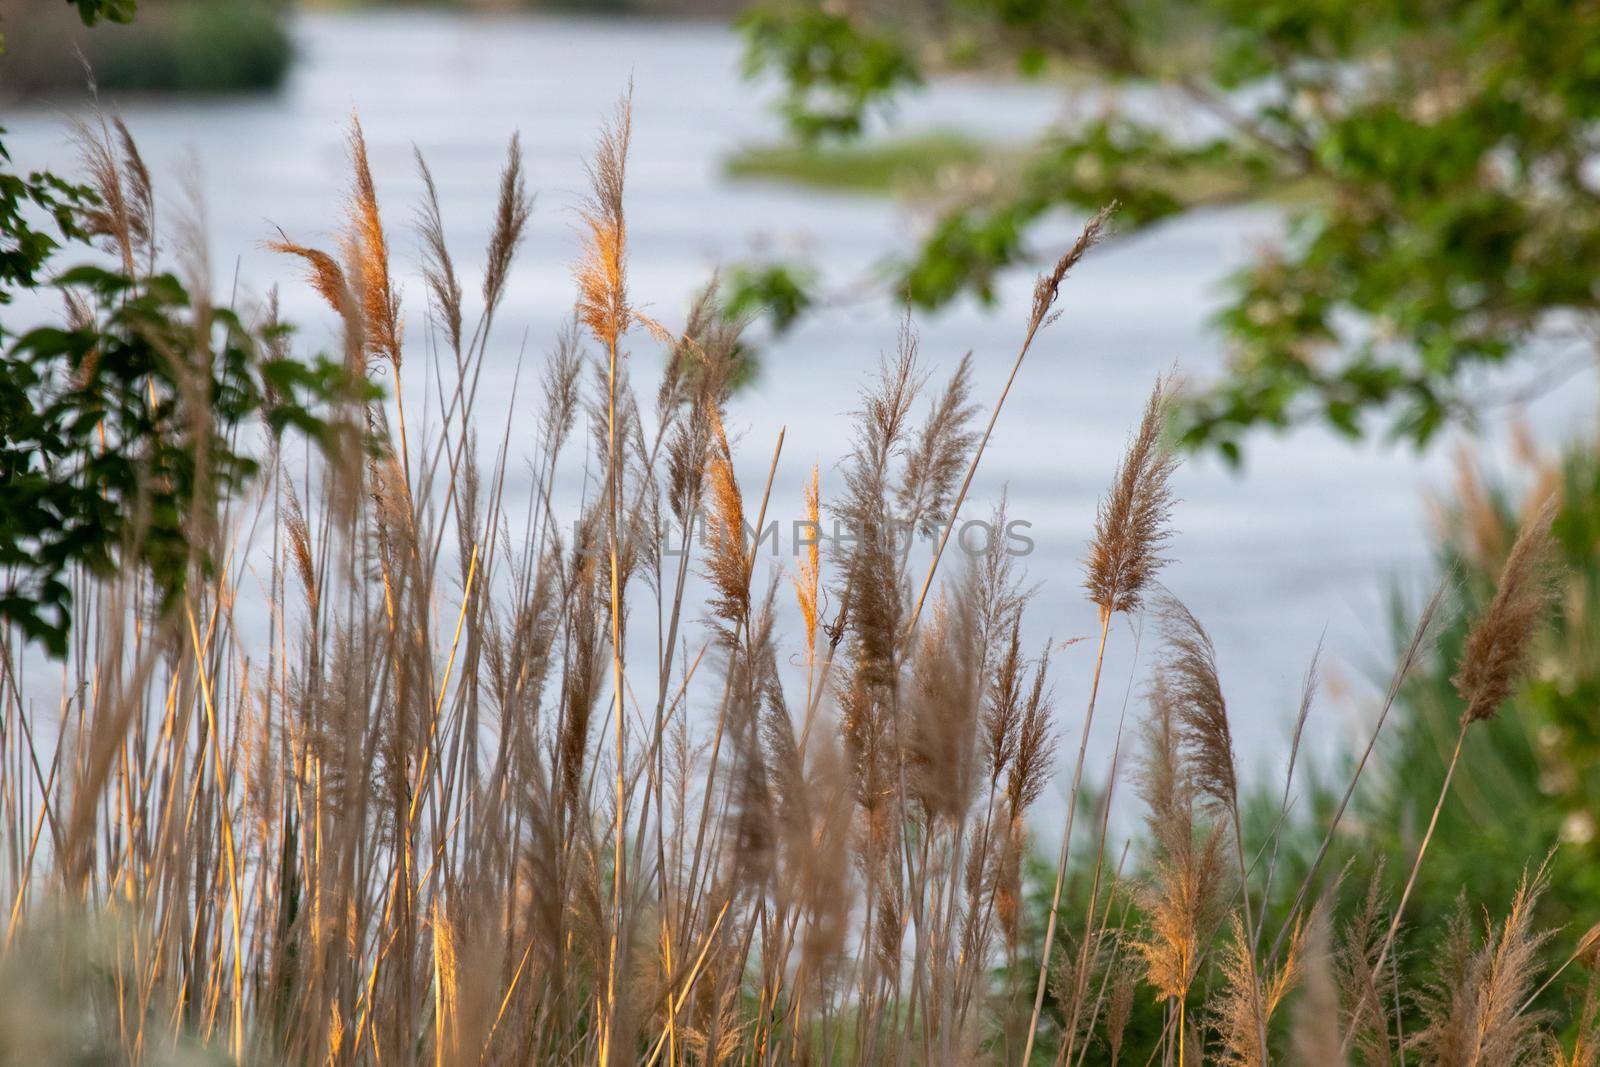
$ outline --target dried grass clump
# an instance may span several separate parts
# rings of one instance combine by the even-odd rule
[[[626,282],[624,191],[631,116],[625,99],[592,158],[573,319],[497,427],[480,410],[479,384],[533,208],[515,136],[501,172],[480,292],[464,288],[425,160],[417,222],[431,338],[405,332],[366,142],[354,124],[338,257],[277,236],[343,324],[346,363],[393,388],[387,401],[341,400],[328,415],[352,447],[309,456],[263,447],[261,489],[193,528],[219,543],[170,611],[139,572],[75,574],[85,604],[67,661],[40,670],[13,633],[0,644],[0,1061],[24,1063],[398,1065],[898,1063],[1433,1063],[1596,1062],[1594,991],[1563,1046],[1547,1010],[1569,965],[1593,966],[1594,929],[1551,971],[1534,914],[1547,875],[1528,877],[1501,921],[1446,945],[1407,945],[1397,934],[1428,837],[1392,912],[1379,880],[1353,911],[1319,871],[1366,760],[1362,759],[1299,886],[1283,886],[1279,844],[1315,677],[1309,676],[1272,837],[1251,841],[1216,650],[1198,619],[1154,582],[1169,547],[1175,461],[1163,434],[1170,384],[1158,381],[1097,515],[1085,586],[1101,617],[1054,885],[1032,874],[1030,817],[1050,787],[1065,721],[1056,664],[1080,652],[1033,636],[1050,602],[999,544],[976,556],[944,557],[1011,387],[1073,268],[1103,233],[1104,212],[1039,280],[1009,377],[991,399],[970,356],[934,386],[910,324],[863,392],[844,456],[815,457],[801,497],[804,522],[819,534],[825,512],[855,539],[805,545],[790,565],[799,635],[760,536],[784,452],[780,431],[763,482],[740,480],[737,379],[744,341],[708,286],[673,331],[634,312]],[[1512,693],[1548,599],[1548,508],[1529,521],[1463,654],[1461,738]],[[88,222],[128,271],[148,271],[157,254],[149,176],[125,127],[104,124],[84,157],[102,201]],[[1102,789],[1085,785],[1088,739],[1113,619],[1143,626],[1161,633],[1137,738],[1119,733]],[[665,357],[641,403],[619,348],[636,327]],[[422,425],[408,441],[400,366],[432,354]],[[1146,816],[1129,843],[1113,810],[1125,760]],[[1434,984],[1398,990],[1400,950],[1433,965]],[[929,568],[909,574],[905,531],[934,539]],[[1427,641],[1439,598],[1424,615],[1394,689]],[[1093,795],[1092,836],[1072,837],[1079,797]]]
[[[1543,871],[1530,878],[1525,873],[1504,919],[1498,926],[1490,925],[1482,944],[1476,943],[1464,900],[1452,923],[1436,984],[1422,993],[1424,1027],[1408,1040],[1425,1062],[1451,1067],[1459,1065],[1526,1062],[1545,1042],[1539,1026],[1543,1016],[1528,1011],[1528,1000],[1536,982],[1539,950],[1553,933],[1534,931],[1531,913],[1545,887]]]

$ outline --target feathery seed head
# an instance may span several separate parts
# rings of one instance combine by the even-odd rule
[[[1036,282],[1028,331],[1030,335],[1046,324],[1059,294],[1060,287],[1067,274],[1102,237],[1106,223],[1118,205],[1113,200],[1091,218],[1077,240],[1058,260],[1052,269],[1039,277]]]
[[[630,326],[632,315],[626,297],[626,226],[623,201],[627,157],[631,132],[631,90],[618,105],[612,121],[603,127],[592,159],[586,164],[592,191],[578,211],[584,227],[584,251],[577,270],[579,317],[602,344],[613,347]]]
[[[1085,582],[1092,601],[1105,613],[1137,611],[1145,590],[1165,561],[1160,554],[1171,536],[1169,524],[1172,501],[1169,479],[1179,463],[1164,438],[1170,397],[1170,379],[1159,377],[1146,406],[1139,428],[1117,470],[1110,493],[1098,505]]]
[[[385,359],[398,371],[402,360],[401,343],[400,305],[390,275],[388,246],[381,218],[364,135],[358,117],[352,116],[349,138],[349,150],[353,175],[344,241],[348,259],[357,265],[361,276],[361,300],[368,350],[374,356]]]
[[[1550,529],[1556,513],[1556,501],[1552,498],[1528,517],[1506,560],[1492,601],[1469,632],[1453,682],[1465,705],[1462,718],[1465,724],[1493,718],[1524,669],[1539,620],[1555,594]]]

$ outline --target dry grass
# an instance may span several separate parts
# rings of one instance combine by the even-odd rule
[[[195,578],[169,613],[138,573],[81,578],[83,610],[52,710],[26,696],[48,677],[8,632],[0,691],[0,882],[8,912],[0,964],[0,1062],[179,1063],[202,1047],[241,1062],[309,1064],[1138,1062],[1510,1063],[1551,1048],[1557,1063],[1595,1061],[1593,999],[1568,1053],[1533,1003],[1540,989],[1536,874],[1479,943],[1464,920],[1458,944],[1439,947],[1439,985],[1406,997],[1427,1025],[1402,1035],[1388,983],[1405,897],[1391,910],[1376,887],[1349,921],[1335,924],[1316,860],[1286,912],[1266,907],[1278,850],[1245,838],[1230,721],[1215,649],[1197,619],[1166,593],[1158,598],[1164,649],[1148,689],[1135,778],[1148,818],[1131,866],[1105,864],[1115,771],[1086,834],[1072,835],[1100,669],[1113,618],[1143,611],[1170,540],[1172,458],[1161,433],[1169,390],[1158,382],[1097,517],[1085,583],[1104,624],[1083,722],[1060,715],[1047,646],[1031,656],[1020,635],[1035,594],[1001,551],[941,566],[943,537],[927,575],[908,575],[892,530],[951,528],[1033,338],[1050,323],[1065,275],[1093,246],[1103,215],[1039,282],[1010,379],[992,406],[975,400],[969,359],[932,390],[911,327],[863,393],[837,496],[826,501],[814,468],[801,505],[813,525],[830,512],[858,535],[836,549],[807,546],[792,574],[802,631],[787,644],[748,529],[762,526],[783,445],[778,437],[765,486],[740,483],[724,413],[740,339],[707,290],[675,333],[633,311],[626,283],[625,179],[631,119],[626,101],[602,134],[591,167],[575,318],[504,428],[474,414],[493,321],[532,212],[515,138],[502,174],[479,307],[468,308],[426,164],[418,227],[440,365],[425,427],[407,442],[403,397],[330,413],[375,448],[307,461],[269,452],[264,492],[190,521],[221,540],[223,567]],[[350,365],[397,374],[408,354],[374,178],[357,125],[340,258],[279,238],[343,324]],[[1515,682],[1545,607],[1545,512],[1511,550],[1500,594],[1468,644],[1460,675],[1466,725],[1493,713]],[[83,130],[104,209],[93,221],[130,270],[150,254],[153,198],[131,137],[119,126]],[[1049,915],[1028,907],[1029,812],[1052,780],[1058,736],[1082,728]],[[650,411],[617,358],[625,337],[666,346],[666,370]],[[1081,920],[1061,907],[1073,847],[1093,847]],[[556,500],[559,471],[589,472],[581,500]],[[531,471],[531,499],[511,508],[507,469]],[[702,546],[672,526],[704,510],[710,535]],[[707,603],[689,603],[690,574],[707,579]],[[1160,1033],[1131,1040],[1151,1011]],[[1430,631],[1427,613],[1401,676]]]

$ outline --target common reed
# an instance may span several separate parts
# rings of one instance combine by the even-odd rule
[[[464,287],[425,160],[416,222],[431,339],[406,333],[374,176],[358,124],[348,140],[352,175],[337,255],[276,236],[342,325],[347,365],[388,385],[389,400],[337,399],[327,415],[357,447],[294,455],[262,438],[262,488],[189,523],[217,542],[216,560],[165,607],[138,569],[78,574],[82,607],[67,659],[50,666],[9,631],[0,649],[0,800],[7,919],[0,961],[0,1062],[173,1064],[199,1049],[239,1062],[300,1064],[883,1063],[1513,1062],[1556,1041],[1546,990],[1596,942],[1534,926],[1545,871],[1532,875],[1480,942],[1466,924],[1453,946],[1406,946],[1439,959],[1432,986],[1397,990],[1401,921],[1427,839],[1392,910],[1377,876],[1362,906],[1322,866],[1402,681],[1428,644],[1443,596],[1425,611],[1366,747],[1299,881],[1280,871],[1279,830],[1294,803],[1292,757],[1271,833],[1247,819],[1219,658],[1198,619],[1154,580],[1174,546],[1176,460],[1164,431],[1172,383],[1157,381],[1095,520],[1084,582],[1101,621],[1089,694],[1062,694],[1052,673],[1066,646],[1027,638],[1063,593],[1034,586],[1006,552],[945,553],[1008,395],[1073,269],[1102,235],[1103,213],[1038,282],[1008,378],[994,399],[977,387],[983,354],[960,360],[937,386],[908,320],[895,353],[864,386],[848,449],[813,466],[800,505],[811,532],[837,518],[854,538],[804,544],[792,569],[797,628],[757,550],[784,453],[780,432],[761,483],[741,482],[735,382],[745,342],[708,287],[675,330],[637,311],[627,284],[626,174],[632,116],[624,100],[591,159],[573,321],[494,427],[478,402],[495,320],[533,215],[517,138],[503,167],[479,291]],[[1163,636],[1131,762],[1145,819],[1130,848],[1111,848],[1121,734],[1092,819],[1077,820],[1101,668],[1116,618],[1151,621]],[[1516,684],[1549,603],[1543,559],[1550,515],[1538,511],[1511,552],[1500,591],[1463,653],[1461,731],[1495,712]],[[155,256],[149,176],[120,123],[81,128],[102,205],[92,223],[127,270]],[[1054,781],[1057,743],[1079,734],[1057,861],[1035,876],[1031,813]],[[432,355],[423,422],[405,427],[401,368]],[[628,374],[627,344],[662,346],[653,405]],[[1580,1014],[1570,1063],[1594,1061],[1593,997]],[[907,530],[932,544],[929,568],[913,572],[897,539]],[[1546,941],[1569,961],[1541,979]],[[1312,670],[1293,745],[1311,709]]]

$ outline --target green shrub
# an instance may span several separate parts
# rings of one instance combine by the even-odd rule
[[[5,53],[0,58],[0,88],[10,95],[23,95],[85,86],[90,76],[101,89],[143,92],[238,92],[271,89],[282,81],[293,55],[284,5],[273,0],[174,0],[142,6],[140,20],[128,25],[104,24],[89,30],[82,26],[71,7],[48,0],[0,0],[0,23],[6,31]],[[88,75],[76,54],[80,52],[88,65]]]

